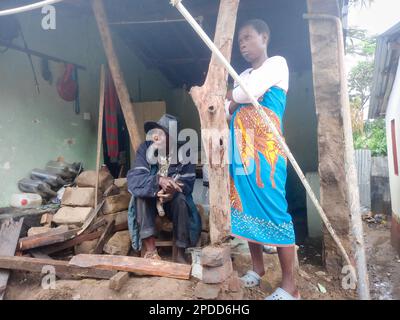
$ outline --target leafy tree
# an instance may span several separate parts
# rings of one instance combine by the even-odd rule
[[[371,150],[373,156],[387,156],[386,128],[385,119],[377,119],[365,123],[363,132],[354,132],[353,136],[354,140],[354,145],[355,149],[367,149]]]

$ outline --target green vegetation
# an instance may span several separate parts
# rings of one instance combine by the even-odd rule
[[[385,123],[385,119],[377,119],[365,123],[363,132],[354,132],[353,136],[354,140],[354,145],[355,149],[367,149],[371,150],[373,156],[386,156],[387,154],[386,132]]]

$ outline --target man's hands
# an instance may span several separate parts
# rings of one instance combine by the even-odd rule
[[[160,175],[159,180],[159,184],[160,186],[164,192],[165,193],[170,193],[174,194],[176,191],[181,192],[182,192],[182,189],[180,185],[171,178],[169,177],[161,177]]]
[[[161,203],[165,203],[172,200],[175,193],[178,192],[183,192],[182,188],[184,184],[174,181],[172,178],[168,177],[161,177],[160,175],[159,180],[159,184],[161,188],[161,190],[157,193],[157,197],[160,199]]]

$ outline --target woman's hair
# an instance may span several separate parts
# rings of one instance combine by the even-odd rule
[[[260,34],[266,33],[268,36],[268,43],[269,43],[271,36],[271,32],[269,27],[267,23],[264,21],[260,19],[252,19],[247,21],[241,25],[240,29],[241,29],[247,26],[251,26],[252,27]]]

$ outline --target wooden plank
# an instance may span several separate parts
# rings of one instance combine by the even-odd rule
[[[45,233],[19,239],[18,245],[18,249],[22,251],[25,250],[41,247],[48,245],[62,242],[72,238],[76,235],[79,229],[69,230],[67,226],[63,226],[61,227],[55,228]]]
[[[100,159],[102,142],[103,124],[104,105],[105,87],[105,66],[101,64],[100,77],[100,84],[99,103],[99,107],[98,130],[97,142],[96,163],[96,172],[95,195],[95,199],[94,206],[95,208],[98,204],[98,199],[99,179]]]
[[[139,136],[138,123],[133,110],[128,89],[115,51],[112,39],[111,32],[109,28],[108,21],[104,7],[104,4],[102,0],[92,0],[92,6],[103,45],[110,70],[121,106],[129,134],[132,146],[135,151],[137,150],[140,144]]]
[[[109,255],[99,255],[81,254],[76,256],[75,256],[70,260],[70,264],[82,267],[92,267],[110,270],[126,271],[129,272],[138,273],[142,275],[148,275],[166,277],[180,279],[190,279],[191,265],[181,264],[166,261],[123,256]]]
[[[96,245],[96,246],[93,251],[94,254],[99,254],[103,252],[103,248],[111,233],[115,224],[115,220],[114,219],[110,221],[109,221],[101,236]]]
[[[5,256],[14,256],[16,249],[22,226],[24,218],[23,218],[16,222],[10,219],[3,222],[0,226],[0,255]],[[0,270],[0,300],[3,300],[9,276],[9,270]]]
[[[105,279],[109,279],[114,276],[117,272],[113,270],[100,269],[91,267],[85,268],[69,264],[69,261],[63,261],[51,259],[43,259],[24,257],[14,257],[0,256],[0,268],[11,270],[16,270],[34,272],[41,273],[44,266],[54,266],[55,270],[57,276],[65,278],[88,278]]]
[[[225,242],[230,236],[231,227],[230,218],[229,187],[229,179],[227,155],[229,137],[224,106],[224,99],[227,89],[228,72],[218,60],[218,59],[213,53],[210,63],[206,79],[204,83],[201,87],[192,87],[190,93],[195,104],[199,112],[201,122],[202,134],[202,139],[209,165],[210,225],[210,235],[212,244],[217,244]],[[214,43],[228,61],[230,61],[239,0],[221,0],[218,15]]]
[[[49,246],[41,248],[42,253],[50,254],[58,252],[72,247],[85,241],[87,241],[94,240],[102,236],[103,231],[96,231],[91,233],[86,233],[79,235],[72,239],[59,244]],[[114,232],[126,230],[128,229],[128,227],[127,222],[114,226],[113,231]]]
[[[97,218],[98,213],[103,206],[105,202],[105,198],[100,204],[96,205],[95,209],[92,210],[89,215],[86,219],[80,230],[78,231],[77,235],[79,235],[85,232],[85,231],[91,224],[95,218],[96,216]]]

